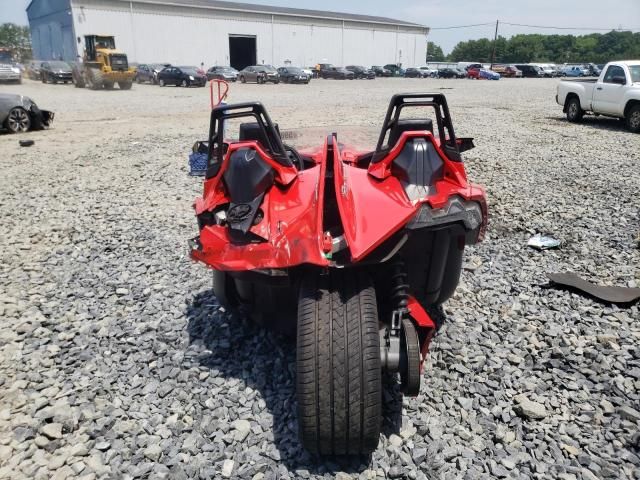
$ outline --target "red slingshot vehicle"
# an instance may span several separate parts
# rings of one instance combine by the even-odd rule
[[[440,94],[400,94],[392,97],[375,150],[361,151],[349,145],[349,140],[330,133],[317,147],[299,150],[286,144],[260,102],[219,106],[212,111],[209,139],[209,156],[203,196],[194,203],[200,234],[191,241],[191,257],[214,269],[214,293],[223,306],[244,306],[259,322],[273,318],[292,322],[297,329],[297,391],[300,434],[305,448],[314,453],[336,455],[371,453],[378,445],[382,415],[382,372],[398,374],[405,395],[418,395],[422,367],[439,320],[429,315],[453,294],[459,280],[464,246],[482,240],[487,222],[487,205],[483,189],[468,182],[460,153],[474,146],[471,139],[456,139],[445,97]],[[245,118],[251,120],[239,125],[239,141],[227,141],[222,137],[230,122]],[[418,118],[404,118],[407,111],[420,114]]]

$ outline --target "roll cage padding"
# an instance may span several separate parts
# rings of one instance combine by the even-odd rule
[[[284,145],[276,128],[263,105],[259,102],[247,102],[238,104],[220,105],[214,108],[211,113],[209,140],[209,146],[206,177],[210,178],[216,175],[222,165],[225,153],[224,142],[224,126],[226,120],[237,118],[253,117],[261,132],[260,136],[267,143],[262,146],[272,157],[278,163],[286,167],[292,167],[293,163],[287,154]]]
[[[391,142],[391,131],[397,127],[400,120],[400,115],[404,107],[430,107],[434,108],[440,143],[441,147],[445,152],[450,160],[456,161],[460,161],[460,155],[446,99],[443,94],[435,93],[407,93],[405,94],[396,94],[391,98],[378,141],[376,148],[372,157],[372,163],[376,163],[383,159],[391,148],[394,146]],[[389,142],[385,146],[385,139],[389,134]]]

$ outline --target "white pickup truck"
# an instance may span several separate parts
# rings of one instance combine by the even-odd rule
[[[596,115],[602,115],[624,119],[626,125],[629,130],[636,133],[640,132],[640,60],[635,61],[627,61],[611,62],[606,65],[597,80],[591,79],[567,81],[560,81],[557,87],[556,102],[562,106],[568,120],[572,122],[579,122],[585,113],[590,112]]]

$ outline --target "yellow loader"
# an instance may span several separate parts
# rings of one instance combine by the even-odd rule
[[[116,82],[121,90],[131,89],[135,75],[135,69],[129,66],[126,54],[116,49],[114,37],[105,35],[85,35],[85,47],[82,63],[77,64],[73,70],[74,85],[78,88],[88,87],[94,90],[107,89],[112,89]]]

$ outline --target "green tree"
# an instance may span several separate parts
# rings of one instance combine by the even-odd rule
[[[27,26],[21,26],[11,23],[5,23],[0,26],[0,47],[12,49],[18,61],[24,61],[31,58],[31,41],[29,27]]]
[[[589,62],[600,63],[616,60],[640,58],[640,32],[634,33],[627,31],[612,31],[604,34],[597,33],[579,36],[562,35],[520,34],[507,39],[499,36],[496,42],[496,63],[505,63],[552,62],[557,63],[585,63]],[[474,61],[486,63],[491,62],[491,53],[493,46],[493,41],[486,38],[459,42],[454,48],[449,56],[450,61]]]
[[[441,47],[434,43],[429,41],[427,44],[427,56],[426,61],[444,61],[445,57],[444,53]]]

